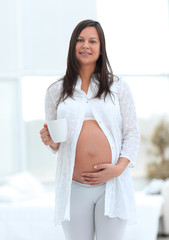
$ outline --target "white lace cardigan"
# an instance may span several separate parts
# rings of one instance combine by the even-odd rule
[[[105,200],[105,214],[111,218],[116,217],[123,219],[127,219],[131,222],[135,221],[135,202],[132,182],[129,171],[129,167],[134,167],[139,145],[139,133],[135,108],[134,101],[129,87],[127,83],[121,79],[116,79],[111,87],[114,97],[112,97],[108,94],[104,102],[104,98],[93,98],[98,90],[98,81],[92,76],[87,94],[81,90],[81,79],[79,77],[75,88],[73,98],[68,98],[63,102],[60,103],[56,112],[56,104],[61,92],[62,84],[62,80],[57,81],[49,87],[46,93],[45,104],[45,112],[46,120],[50,120],[66,118],[68,123],[68,132],[67,141],[60,144],[57,157],[56,173],[55,206],[55,224],[61,223],[63,221],[70,220],[70,203],[71,185],[74,166],[76,147],[79,135],[83,124],[86,106],[90,104],[93,115],[106,136],[110,144],[112,155],[112,163],[115,165],[120,157],[125,157],[131,161],[120,176],[112,179],[106,183]]]

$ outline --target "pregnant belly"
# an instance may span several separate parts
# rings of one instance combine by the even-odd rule
[[[81,178],[81,174],[85,172],[95,172],[94,165],[101,163],[111,163],[111,151],[109,143],[106,136],[105,135],[101,129],[96,121],[90,120],[86,120],[88,121],[84,121],[79,138],[77,143],[76,152],[74,171],[73,176],[73,180],[75,180],[79,182],[84,182]]]

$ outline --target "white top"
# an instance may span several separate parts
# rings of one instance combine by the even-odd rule
[[[112,97],[108,94],[104,102],[103,96],[101,99],[96,98],[92,98],[98,92],[98,81],[92,76],[87,94],[81,90],[81,79],[79,77],[75,88],[73,98],[68,98],[63,102],[60,103],[56,111],[56,103],[60,95],[62,86],[62,80],[59,80],[49,87],[46,93],[45,110],[46,120],[52,120],[56,119],[66,118],[68,123],[68,132],[67,141],[60,144],[57,157],[56,175],[55,206],[55,224],[59,223],[65,220],[70,220],[70,201],[71,185],[75,159],[76,147],[79,135],[83,124],[87,104],[90,104],[93,115],[106,136],[111,147],[112,155],[112,163],[116,164],[120,156],[127,158],[131,161],[120,176],[112,179],[106,183],[105,202],[105,215],[112,217],[117,217],[130,220],[135,222],[135,202],[132,182],[129,171],[129,167],[134,167],[139,145],[139,133],[135,108],[133,98],[128,84],[121,79],[116,79],[111,87],[115,97]]]
[[[94,116],[92,112],[90,103],[89,102],[86,102],[90,104],[88,104],[86,105],[86,109],[85,113],[84,120],[95,120]]]

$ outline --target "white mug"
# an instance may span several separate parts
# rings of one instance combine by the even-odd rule
[[[64,142],[66,141],[67,137],[67,122],[66,118],[62,119],[59,119],[55,120],[47,121],[47,124],[50,135],[52,139],[55,143]]]

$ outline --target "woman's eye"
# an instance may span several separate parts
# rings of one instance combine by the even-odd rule
[[[92,43],[92,44],[96,42],[92,40],[89,42]]]
[[[81,39],[77,39],[77,42],[83,42],[83,40]]]

